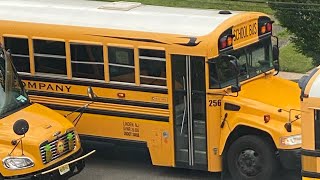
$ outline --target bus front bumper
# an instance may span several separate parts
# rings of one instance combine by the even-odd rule
[[[294,170],[300,170],[301,168],[301,148],[297,148],[299,149],[289,149],[291,150],[285,149],[279,149],[279,155],[281,164],[285,169]]]
[[[67,179],[79,173],[84,169],[85,165],[84,158],[94,153],[96,151],[91,151],[91,152],[85,155],[81,156],[83,152],[81,148],[79,151],[65,159],[49,167],[37,172],[32,173],[19,176],[9,177],[4,177],[4,179],[26,180],[48,180],[63,179]],[[69,171],[61,175],[59,169],[65,167],[67,166],[69,167]]]

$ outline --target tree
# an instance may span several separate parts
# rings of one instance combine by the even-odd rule
[[[271,8],[275,11],[276,18],[280,21],[281,25],[287,28],[290,32],[294,34],[292,40],[295,44],[298,50],[307,56],[312,58],[314,65],[320,65],[320,0],[272,0],[269,4]]]

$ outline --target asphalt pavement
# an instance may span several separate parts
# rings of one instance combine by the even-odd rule
[[[85,169],[79,174],[71,178],[71,180],[180,180],[184,179],[193,180],[220,180],[220,173],[213,173],[202,171],[166,167],[152,166],[148,151],[144,149],[136,149],[125,147],[112,146],[108,144],[90,143],[85,142],[83,145],[84,149],[88,152],[92,149],[97,149],[96,153],[87,159]],[[277,177],[273,180],[300,180],[299,173],[280,170]],[[228,176],[225,180],[232,180]]]

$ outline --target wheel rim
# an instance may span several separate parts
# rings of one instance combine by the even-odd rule
[[[262,168],[261,163],[261,159],[258,153],[255,151],[251,149],[247,149],[242,151],[241,151],[238,157],[237,164],[239,170],[240,168],[241,173],[245,174],[247,176],[255,176],[261,172]]]

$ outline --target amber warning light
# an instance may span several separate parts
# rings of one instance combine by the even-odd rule
[[[270,115],[264,115],[264,122],[267,123],[269,122],[271,118]]]
[[[233,44],[233,37],[234,39],[235,35],[228,35],[226,36],[225,36],[220,39],[220,48],[218,49],[224,49],[232,46]]]
[[[267,22],[263,24],[260,28],[260,35],[267,33],[272,32],[273,26],[272,28],[274,21],[269,21],[271,22]]]

